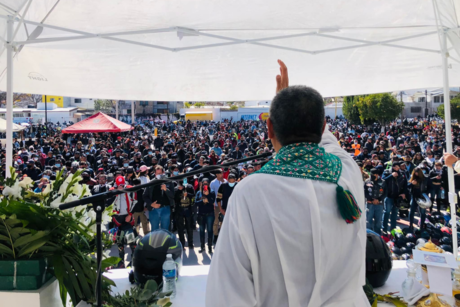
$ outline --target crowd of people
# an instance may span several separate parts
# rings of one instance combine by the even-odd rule
[[[175,122],[157,123],[146,121],[142,124],[133,125],[133,130],[124,133],[62,134],[59,125],[50,124],[31,128],[26,139],[14,138],[13,165],[19,175],[29,177],[35,181],[35,192],[41,192],[60,170],[69,175],[82,170],[82,183],[88,186],[93,194],[143,184],[152,180],[170,178],[206,167],[274,151],[268,135],[265,121],[251,121],[193,122],[181,120]],[[418,206],[415,200],[427,194],[434,205],[429,210],[440,211],[446,209],[447,171],[443,161],[443,151],[445,147],[445,129],[441,118],[431,117],[427,119],[418,118],[394,121],[383,126],[377,123],[370,126],[351,124],[344,119],[327,119],[329,130],[335,135],[340,146],[354,157],[362,172],[367,208],[367,228],[384,235],[395,228],[398,218],[409,217],[409,228],[413,229],[416,225],[414,218],[416,214],[420,217],[418,227],[424,228],[426,212]],[[113,221],[118,233],[144,234],[160,228],[176,232],[184,248],[194,248],[193,232],[199,224],[200,252],[212,253],[224,218],[229,198],[236,185],[247,176],[261,168],[268,161],[259,159],[212,171],[144,189],[138,192],[121,195],[108,200],[108,204],[113,204],[115,213]],[[453,130],[455,155],[460,158],[460,127],[454,126]],[[123,260],[126,241],[122,239],[119,243],[120,256]],[[2,150],[2,173],[5,177],[5,151]],[[460,176],[455,176],[456,187],[460,188]]]

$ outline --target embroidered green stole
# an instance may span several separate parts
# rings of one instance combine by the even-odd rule
[[[337,200],[341,217],[348,223],[352,223],[359,219],[361,215],[361,211],[354,198],[351,192],[343,189],[338,183],[342,170],[342,162],[338,157],[325,151],[322,147],[315,143],[304,142],[292,144],[282,147],[273,159],[265,164],[257,173],[261,173],[314,180],[323,181],[336,184]]]

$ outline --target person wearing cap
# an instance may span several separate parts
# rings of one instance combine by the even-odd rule
[[[370,178],[364,182],[364,188],[366,200],[367,214],[367,228],[375,232],[380,235],[381,233],[383,213],[383,202],[385,198],[386,186],[385,181],[380,178],[379,174],[379,170],[374,168],[370,170]]]
[[[137,194],[133,192],[126,193],[117,195],[108,201],[113,203],[113,210],[114,214],[112,217],[114,224],[118,227],[117,238],[117,242],[119,253],[119,258],[121,258],[117,268],[124,268],[125,266],[124,260],[125,252],[125,245],[128,244],[131,249],[131,255],[133,255],[136,247],[135,241],[131,242],[127,242],[126,235],[133,233],[136,238],[137,234],[136,230],[134,227],[134,222],[132,210],[137,202]],[[110,188],[110,190],[122,190],[125,188],[129,188],[132,186],[127,185],[123,176],[116,177],[114,187]]]
[[[386,182],[387,191],[386,196],[384,201],[383,224],[383,232],[388,232],[396,228],[396,223],[398,215],[399,209],[399,203],[401,198],[405,200],[408,195],[407,182],[406,176],[401,172],[400,167],[401,162],[393,162],[391,171],[385,171],[381,178]],[[390,228],[388,231],[388,219],[390,219]]]
[[[256,173],[249,176],[233,187],[233,192],[224,209],[224,188],[236,179],[229,173],[229,183],[222,184],[219,190],[218,200],[225,216],[208,275],[205,306],[308,306],[312,307],[329,306],[371,306],[362,288],[365,284],[366,220],[360,215],[365,209],[364,192],[359,169],[352,157],[340,148],[335,137],[326,129],[326,123],[323,98],[316,90],[303,86],[288,87],[287,67],[280,61],[281,75],[277,77],[277,93],[271,103],[267,122],[268,134],[277,156]],[[337,252],[338,244],[341,252]]]

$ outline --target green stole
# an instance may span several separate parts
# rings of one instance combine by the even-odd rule
[[[343,219],[349,224],[358,220],[361,215],[361,210],[351,192],[343,189],[338,183],[342,170],[342,161],[336,156],[327,152],[316,143],[303,142],[287,145],[282,147],[273,159],[265,164],[260,170],[254,173],[260,173],[322,181],[336,184],[337,200],[340,213]]]

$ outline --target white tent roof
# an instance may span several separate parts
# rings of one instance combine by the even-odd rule
[[[459,0],[384,0],[320,0],[286,0],[282,2],[267,0],[170,0],[166,1],[150,0],[123,1],[103,0],[0,0],[0,39],[4,48],[6,37],[6,15],[15,15],[15,42],[19,42],[14,61],[14,92],[21,92],[98,98],[170,101],[235,101],[272,99],[275,89],[275,75],[278,71],[277,59],[283,59],[288,66],[291,84],[306,84],[318,89],[324,97],[442,86],[440,43],[437,31],[442,28],[448,31],[450,54],[450,86],[460,86],[460,40],[458,34]],[[5,51],[0,58],[0,89],[6,90]],[[38,27],[43,22],[44,28]]]
[[[5,119],[1,118],[0,119],[0,132],[5,133],[7,129],[7,121]],[[13,132],[18,132],[24,130],[26,127],[19,125],[13,123]]]

